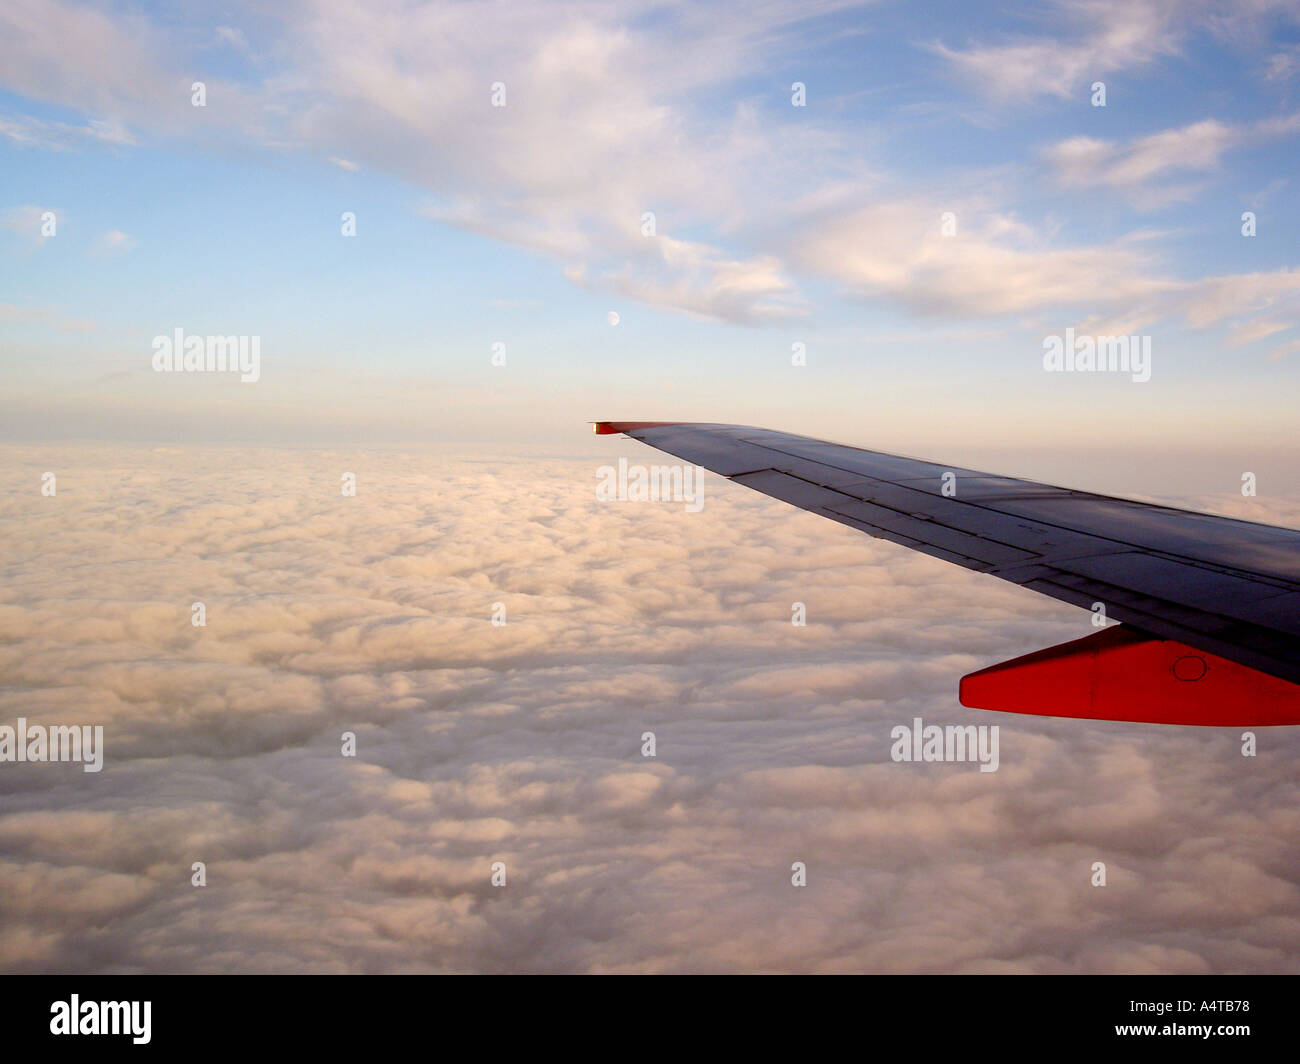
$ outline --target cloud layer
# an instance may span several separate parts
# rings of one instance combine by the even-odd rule
[[[0,967],[7,971],[1300,971],[1300,821],[1293,730],[1261,731],[1259,757],[1242,758],[1236,733],[983,715],[955,705],[956,680],[965,670],[1089,631],[1087,614],[871,539],[711,478],[699,514],[671,504],[597,503],[596,466],[623,453],[637,463],[660,460],[630,441],[605,441],[585,457],[508,460],[491,453],[7,448],[3,465],[0,722],[103,723],[107,764],[98,776],[69,765],[0,765]],[[1001,724],[1001,769],[892,763],[889,730],[917,715],[931,722]],[[1249,513],[1295,524],[1300,505],[1277,500]],[[206,862],[209,886],[190,887],[192,862]],[[340,757],[342,732],[356,732],[358,757]],[[1109,886],[1090,887],[1090,866],[1107,863]],[[790,886],[792,862],[807,863],[808,887]],[[341,473],[357,473],[357,497],[340,495]],[[490,886],[491,862],[505,862],[508,885]],[[658,757],[641,757],[643,732],[656,733]],[[38,491],[45,470],[58,474],[54,499]],[[806,603],[808,627],[790,625],[793,602]],[[190,625],[191,602],[205,603],[207,627]],[[506,605],[506,626],[489,623],[495,602]]]

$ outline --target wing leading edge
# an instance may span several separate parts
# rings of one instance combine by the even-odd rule
[[[1099,601],[1123,629],[1101,629],[1094,635],[973,673],[962,681],[961,701],[974,708],[1129,721],[1245,726],[1300,723],[1300,531],[1077,491],[746,426],[663,422],[595,422],[597,434],[622,433],[755,490],[872,535],[1086,608]]]

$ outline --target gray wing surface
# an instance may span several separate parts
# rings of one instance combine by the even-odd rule
[[[1102,601],[1108,616],[1156,637],[1177,641],[1292,682],[1300,684],[1300,531],[1079,491],[851,447],[777,431],[725,424],[598,422],[597,432],[622,432],[649,445],[777,499],[889,541],[1085,608]]]

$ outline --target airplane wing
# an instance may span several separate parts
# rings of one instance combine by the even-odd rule
[[[599,434],[621,433],[775,498],[886,540],[1085,608],[1103,603],[1106,617],[1123,622],[1074,641],[1005,662],[963,677],[959,699],[968,707],[1046,715],[1197,725],[1256,726],[1300,723],[1300,531],[1061,488],[745,426],[694,423],[595,422]]]

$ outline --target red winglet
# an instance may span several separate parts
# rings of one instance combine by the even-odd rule
[[[611,434],[624,433],[640,429],[682,424],[678,422],[598,422],[592,422],[594,433],[599,434]]]
[[[1159,639],[1120,625],[1106,628],[1089,636],[988,667],[962,678],[959,699],[967,707],[1038,715],[1169,724],[1245,727],[1300,724],[1300,686],[1175,641]]]

